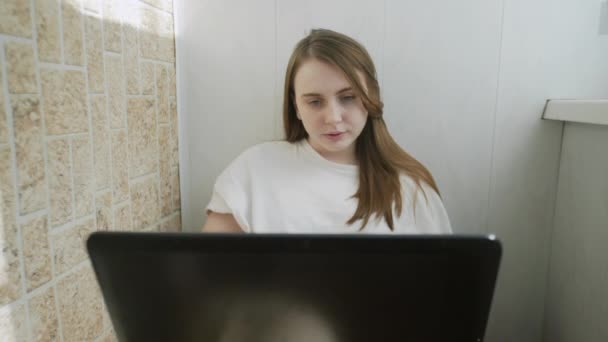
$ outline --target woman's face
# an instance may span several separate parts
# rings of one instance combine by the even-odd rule
[[[294,81],[295,102],[299,118],[309,136],[308,141],[315,150],[327,159],[338,163],[355,164],[355,142],[366,124],[368,113],[359,97],[344,74],[339,68],[317,59],[311,58],[301,64],[296,73]],[[365,86],[363,75],[359,73],[361,83]]]

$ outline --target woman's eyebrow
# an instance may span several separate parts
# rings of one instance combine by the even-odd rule
[[[322,95],[318,93],[307,93],[300,96],[303,97],[319,97]],[[347,87],[342,89],[337,92],[336,93],[336,94],[340,94],[344,92],[346,92],[352,90],[352,87]]]

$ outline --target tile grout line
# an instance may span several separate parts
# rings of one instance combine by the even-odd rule
[[[0,34],[5,42],[18,42],[27,44],[31,44],[34,43],[34,38],[30,38],[13,35],[5,33],[0,33]]]
[[[90,262],[87,255],[87,257],[86,258],[82,260],[77,262],[66,270],[56,276],[56,278],[55,282],[58,283],[68,277],[80,271],[84,268],[90,264]]]
[[[129,180],[135,183],[139,183],[144,182],[150,179],[155,176],[158,176],[158,171],[153,171],[129,178]],[[126,200],[124,201],[118,203],[118,204],[126,202]]]
[[[62,328],[63,324],[59,310],[59,300],[56,288],[56,274],[57,272],[55,262],[55,245],[51,235],[52,228],[50,199],[51,195],[49,181],[50,183],[48,168],[48,139],[44,144],[45,156],[45,170],[47,177],[46,181],[47,193],[47,237],[49,248],[49,254],[51,270],[51,276],[50,285],[53,289],[54,309],[57,322],[57,333],[60,341],[64,341]],[[58,17],[57,17],[59,34],[60,64],[63,60],[63,47],[61,9],[61,1],[57,1],[58,11]],[[46,123],[45,110],[40,110],[43,117],[44,135],[45,141],[47,137]],[[44,106],[42,92],[42,85],[40,81],[41,106],[44,109]],[[39,63],[38,73],[40,73],[40,68],[41,64]]]
[[[140,57],[139,60],[140,62],[144,62],[156,64],[161,64],[167,67],[169,67],[172,65],[174,65],[174,62],[161,60],[157,60],[149,58]]]
[[[75,65],[57,64],[59,63],[46,62],[38,61],[38,63],[39,67],[51,69],[69,71],[67,70],[75,71],[79,71],[83,72],[85,68],[84,66]]]
[[[160,170],[160,164],[161,160],[160,155],[160,144],[161,146],[160,137],[160,112],[159,108],[160,104],[160,100],[158,82],[157,76],[161,77],[164,70],[165,72],[165,80],[169,81],[168,80],[168,75],[167,66],[159,64],[154,67],[154,92],[155,96],[154,105],[154,110],[156,117],[156,171],[158,174],[157,182],[158,200],[159,205],[158,207],[156,221],[159,225],[159,231],[160,229],[160,218],[163,216],[162,211],[163,203],[162,196],[161,185],[163,181],[161,177]],[[167,175],[169,178],[169,196],[171,196],[171,170],[168,170],[169,174]],[[160,73],[161,75],[156,75],[156,71],[160,68],[164,69]],[[169,90],[167,85],[165,90],[168,91]],[[167,107],[169,104],[167,100]],[[162,79],[159,81],[162,83]]]
[[[154,66],[155,83],[154,81],[155,95],[154,107],[156,126],[157,135],[156,144],[156,159],[157,163],[156,167],[156,171],[158,174],[157,182],[158,204],[159,202],[158,211],[158,216],[161,217],[162,215],[162,207],[163,205],[161,189],[162,191],[162,181],[160,173],[160,158],[161,153],[160,148],[160,132],[159,128],[160,118],[159,106],[160,106],[158,81],[156,73],[159,68],[167,68],[163,65],[158,64]],[[159,73],[162,74],[162,71]],[[160,224],[159,229],[160,231]]]
[[[41,151],[43,158],[43,167],[45,186],[45,208],[38,212],[46,213],[47,219],[46,225],[47,243],[49,238],[48,233],[49,221],[48,223],[49,203],[48,178],[47,165],[47,152],[44,138],[46,130],[44,119],[44,114],[42,102],[41,79],[39,68],[39,57],[35,9],[35,4],[34,0],[29,0],[30,9],[30,13],[32,32],[32,48],[34,56],[34,69],[36,80],[37,95],[35,94],[38,100],[38,110],[40,118],[40,132],[39,140],[41,147]],[[33,324],[29,307],[28,286],[25,255],[25,240],[22,229],[23,225],[37,218],[32,218],[26,222],[19,223],[18,230],[19,240],[22,260],[23,288],[23,299],[26,312],[26,322],[28,338],[33,341]],[[52,285],[53,279],[53,273],[49,281]],[[17,168],[17,161],[15,157],[15,171]],[[49,246],[49,259],[50,257],[50,244]],[[57,312],[57,306],[53,309]],[[45,214],[41,214],[41,218]],[[52,260],[49,261],[52,265]]]
[[[102,51],[104,55],[115,56],[113,57],[118,57],[122,58],[122,53],[110,50],[105,50],[105,46],[103,51]]]
[[[13,309],[23,305],[24,307],[28,340],[30,337],[30,323],[29,312],[25,298],[27,293],[26,284],[25,260],[23,250],[22,236],[19,221],[20,208],[19,197],[18,172],[16,152],[16,137],[14,125],[14,117],[12,107],[12,101],[8,86],[8,61],[6,58],[6,39],[0,39],[0,65],[3,69],[2,72],[4,80],[0,79],[3,84],[3,95],[6,99],[5,108],[9,107],[6,113],[6,121],[8,134],[8,138],[10,166],[10,176],[13,182],[13,201],[14,205],[13,209],[14,239],[14,245],[17,250],[17,258],[20,277],[20,286],[17,298],[7,303],[3,304],[0,308],[9,307],[11,304]],[[31,40],[26,41],[31,45]],[[17,93],[12,95],[19,96]],[[30,9],[30,17],[31,15],[31,7]]]
[[[31,300],[38,296],[42,295],[44,292],[52,288],[54,288],[55,284],[54,280],[52,279],[44,283],[33,289],[25,295],[24,294],[23,298],[28,304],[30,300]]]
[[[73,143],[73,137],[70,137],[68,141],[69,141],[69,161],[70,165],[71,183],[71,189],[72,209],[72,213],[71,218],[68,223],[71,223],[76,222],[77,218],[76,212],[75,197],[74,172]]]
[[[63,2],[67,0],[57,0],[58,6],[58,25],[60,45],[60,64],[64,65],[65,63],[64,41],[63,36],[64,38],[63,31]]]
[[[130,20],[126,20],[126,24],[123,20],[122,34],[125,35],[125,27],[127,27],[127,31],[133,30],[134,34],[136,54],[135,62],[136,84],[136,94],[130,94],[129,90],[126,91],[127,96],[132,95],[141,95],[141,70],[139,61],[140,57],[138,26],[139,20],[139,12],[137,12],[137,8],[129,7],[128,9],[136,12],[136,15],[130,14],[129,18]],[[123,59],[128,57],[126,53],[124,54]],[[130,2],[129,5],[133,5]],[[133,20],[134,16],[136,18]]]
[[[149,99],[154,99],[154,95],[143,95],[140,94],[136,95],[127,95],[126,98],[129,99],[146,99],[151,100]]]
[[[164,224],[164,218],[171,216],[174,211],[173,204],[174,192],[177,192],[174,188],[171,176],[171,170],[174,166],[173,163],[174,153],[173,149],[177,147],[177,143],[174,144],[176,137],[174,140],[173,130],[174,132],[173,126],[174,122],[173,115],[173,107],[177,114],[177,103],[176,98],[170,95],[173,87],[171,86],[172,82],[170,76],[169,69],[167,72],[167,89],[168,119],[167,125],[159,123],[159,127],[165,127],[168,131],[168,137],[169,141],[167,143],[169,150],[167,154],[168,156],[167,164],[169,169],[169,213],[163,216],[162,210],[158,211],[160,212],[159,221]],[[160,177],[160,164],[159,166],[159,179]]]
[[[138,95],[144,95],[143,92],[144,85],[143,84],[143,69],[142,65],[141,46],[140,31],[141,21],[141,17],[140,8],[139,5],[136,9],[136,17],[134,25],[137,25],[134,28],[135,32],[136,46],[137,58],[136,62],[138,70]]]
[[[87,113],[89,135],[89,149],[90,157],[88,158],[91,171],[89,179],[93,179],[92,184],[89,184],[89,190],[91,194],[93,222],[95,227],[94,231],[98,231],[97,222],[97,207],[96,194],[97,182],[95,161],[96,161],[93,130],[94,128],[92,121],[91,97],[89,80],[88,47],[87,41],[88,43],[86,28],[87,30],[86,21],[89,19],[85,12],[84,3],[81,3],[81,27],[83,38],[84,70],[86,97],[86,101],[85,105]]]
[[[71,132],[73,133],[55,134],[49,135],[45,135],[44,139],[45,137],[46,142],[58,140],[60,140],[72,138],[77,138],[86,136],[89,133],[85,132]]]
[[[75,227],[83,224],[92,219],[94,219],[94,214],[89,214],[71,221],[69,221],[65,223],[52,228],[52,229],[50,233],[52,235],[57,235],[74,228]]]
[[[27,93],[23,92],[25,93],[17,93],[15,94],[9,93],[9,95],[17,96],[21,97],[26,96],[38,96],[38,93]]]
[[[52,280],[53,282],[53,290],[55,306],[55,310],[57,321],[58,336],[60,341],[64,341],[63,330],[63,321],[59,309],[59,298],[57,288],[57,268],[55,264],[55,245],[50,233],[52,230],[53,232],[50,214],[50,190],[49,181],[47,178],[47,188],[49,201],[48,206],[49,210],[49,214],[47,218],[49,231],[48,237],[49,241],[49,247],[51,255]],[[65,60],[63,26],[63,0],[57,0],[58,12],[58,25],[60,49],[60,61],[58,64],[61,68],[65,68]],[[48,150],[47,152],[47,159],[45,162],[46,168],[48,171]],[[70,141],[72,139],[67,137],[66,140]],[[45,136],[46,134],[46,127],[45,129]],[[43,64],[39,65],[43,67]],[[72,196],[73,194],[73,188],[72,190]]]
[[[46,202],[46,211],[48,214],[48,198],[49,194],[48,189],[47,160],[47,156],[44,136],[46,131],[43,113],[41,85],[41,78],[38,65],[39,61],[39,57],[37,41],[37,32],[35,10],[35,0],[29,0],[32,35],[32,48],[34,56],[34,69],[36,80],[38,107],[40,122],[39,140],[43,157],[43,169],[46,188],[46,192],[45,196]],[[22,260],[23,288],[23,296],[26,313],[26,318],[27,334],[29,339],[33,341],[33,324],[27,298],[28,294],[28,286],[25,255],[25,241],[22,229],[22,224],[18,224],[18,232],[20,247],[20,252]],[[48,221],[47,219],[47,241],[48,239]],[[50,282],[53,282],[53,275],[51,274]],[[17,161],[15,158],[15,170],[17,167]],[[57,311],[57,306],[54,310]]]
[[[124,28],[123,15],[120,18],[120,28],[121,50],[121,66],[123,70],[122,89],[123,101],[123,122],[125,130],[126,144],[125,148],[126,152],[127,182],[127,200],[130,205],[132,200],[131,195],[131,181],[130,174],[131,170],[130,161],[130,152],[129,129],[128,110],[127,83],[127,79],[126,74],[124,70],[124,57],[126,53],[125,48],[124,40],[124,36],[123,32]],[[114,219],[114,213],[112,209],[112,230],[116,230]],[[132,229],[132,222],[131,227]],[[132,214],[131,217],[132,220]]]
[[[114,152],[113,139],[114,133],[119,134],[121,130],[115,131],[112,130],[110,121],[111,119],[109,114],[110,106],[110,100],[108,83],[108,77],[105,50],[105,13],[104,6],[100,5],[100,31],[102,47],[101,48],[101,57],[103,64],[103,70],[104,80],[103,84],[104,92],[103,94],[104,98],[104,108],[103,114],[105,121],[104,129],[108,134],[107,148],[109,153],[109,186],[111,193],[111,206],[114,206],[115,189],[114,178],[115,173],[114,169],[114,165],[113,150]],[[112,218],[114,216],[112,211]]]

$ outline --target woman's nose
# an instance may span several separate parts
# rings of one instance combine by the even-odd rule
[[[341,122],[344,110],[343,106],[339,103],[336,101],[332,101],[331,105],[327,107],[327,111],[325,115],[325,123],[329,124],[334,123]]]

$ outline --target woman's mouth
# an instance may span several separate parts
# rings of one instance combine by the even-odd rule
[[[333,140],[337,140],[341,139],[345,132],[332,132],[330,133],[324,134],[328,139]]]

